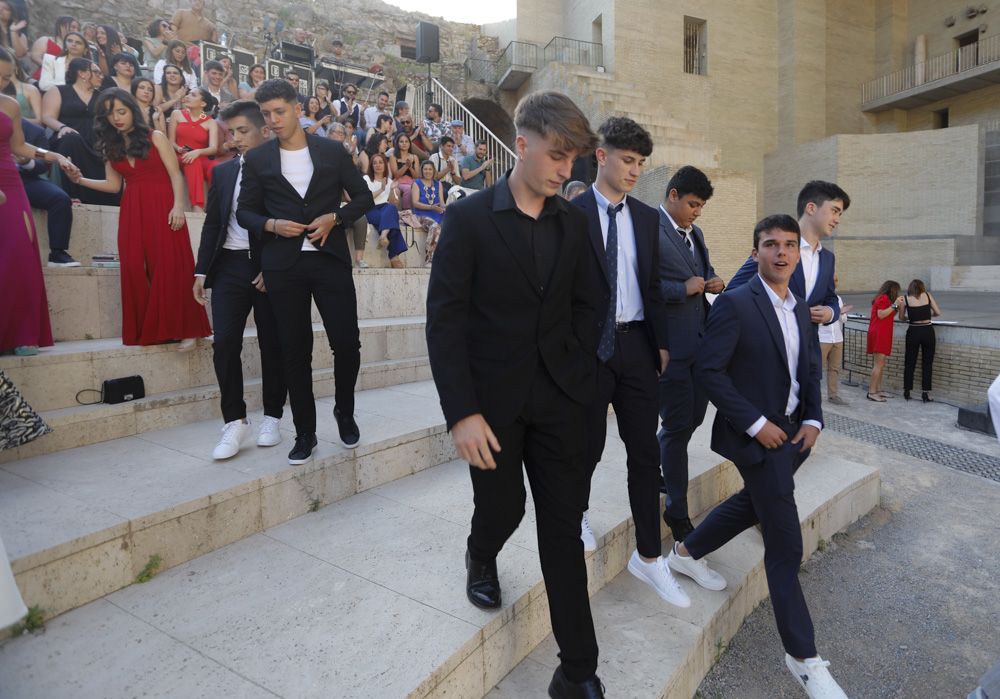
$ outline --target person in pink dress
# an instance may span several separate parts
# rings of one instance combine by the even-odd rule
[[[873,366],[867,399],[877,402],[886,402],[887,396],[881,389],[884,370],[887,359],[891,354],[893,339],[893,327],[895,316],[905,300],[900,295],[901,288],[898,282],[891,280],[884,282],[873,300],[867,337],[867,353],[874,355]]]
[[[14,160],[14,155],[32,159],[40,158],[58,164],[68,174],[79,174],[77,170],[67,158],[55,152],[42,149],[25,142],[21,125],[21,113],[17,100],[0,94],[0,298],[6,299],[4,310],[0,315],[0,353],[13,353],[21,356],[37,354],[40,347],[53,346],[53,341],[38,245],[38,238],[30,205]]]
[[[106,179],[98,180],[78,177],[74,180],[83,186],[101,191],[118,191],[124,178],[125,185],[119,215],[118,246],[121,268],[122,308],[122,336],[124,345],[151,345],[180,339],[179,352],[193,349],[197,338],[212,334],[204,307],[196,303],[190,292],[194,268],[194,259],[182,205],[184,194],[184,180],[171,144],[162,132],[151,130],[143,118],[139,104],[129,92],[115,87],[102,92],[96,107],[95,125],[96,149],[106,157]]]

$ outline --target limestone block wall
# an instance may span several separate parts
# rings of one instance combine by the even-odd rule
[[[988,28],[986,34],[980,36],[989,36],[1000,32],[1000,27],[997,23],[997,17],[1000,12],[1000,0],[983,0],[973,3],[962,0],[909,0],[905,3],[906,9],[908,50],[912,53],[915,38],[922,34],[927,36],[927,54],[929,58],[950,51],[957,47],[955,37],[977,29],[985,23]],[[968,7],[985,8],[987,13],[971,18],[966,18],[966,11]],[[950,27],[945,27],[944,20],[950,16],[955,17],[955,24]],[[911,55],[905,65],[912,65],[913,61]]]
[[[845,293],[878,289],[885,280],[894,279],[905,287],[911,279],[917,278],[930,282],[933,268],[939,266],[949,267],[955,263],[955,238],[936,238],[899,241],[875,240],[858,240],[837,236],[830,245],[836,256],[836,266],[840,290]]]

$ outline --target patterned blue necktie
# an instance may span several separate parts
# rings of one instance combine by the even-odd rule
[[[624,202],[617,205],[609,204],[607,210],[609,220],[606,247],[605,251],[608,273],[608,280],[610,288],[610,298],[603,328],[598,347],[598,358],[603,362],[607,362],[614,353],[615,345],[615,327],[617,304],[618,248],[617,215],[623,207]]]

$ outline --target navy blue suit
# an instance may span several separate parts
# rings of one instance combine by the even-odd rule
[[[785,416],[791,383],[783,335],[775,310],[760,278],[754,275],[744,286],[719,296],[710,312],[696,363],[696,376],[717,409],[712,435],[712,449],[737,465],[746,487],[714,509],[696,529],[685,538],[684,544],[694,558],[702,558],[754,524],[761,523],[765,549],[765,568],[777,625],[786,651],[796,659],[816,656],[813,625],[797,578],[803,552],[800,522],[794,498],[794,473],[809,454],[790,442],[803,420],[822,421],[819,356],[807,305],[799,296],[794,310],[800,338],[796,378],[799,384],[799,404],[793,415]],[[762,415],[786,431],[790,439],[776,449],[768,450],[746,432]]]
[[[805,299],[810,307],[818,305],[827,306],[833,310],[833,318],[825,324],[829,324],[838,320],[840,315],[840,307],[834,282],[835,270],[835,257],[833,253],[825,248],[821,248],[819,255],[819,267],[816,283],[810,295],[806,298],[805,289],[805,279],[801,262],[797,265],[789,282],[789,289],[797,296]],[[731,291],[743,285],[756,276],[758,271],[757,263],[751,255],[728,283],[726,291]]]
[[[50,172],[50,164],[40,159],[35,159],[32,167],[19,166],[19,171],[30,205],[34,208],[45,210],[47,214],[47,229],[50,250],[68,250],[73,218],[71,199],[65,191],[43,176]],[[21,123],[24,134],[25,142],[41,148],[48,148],[49,140],[44,129],[22,118]]]

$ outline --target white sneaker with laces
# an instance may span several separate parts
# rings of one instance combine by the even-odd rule
[[[214,449],[212,455],[215,460],[227,459],[237,454],[240,449],[242,440],[246,435],[250,427],[250,421],[235,420],[224,425],[222,429],[222,436],[219,442]]]
[[[597,548],[596,538],[590,526],[587,510],[582,515],[581,532],[581,540],[582,540],[585,552],[590,551],[595,551]]]
[[[653,588],[662,599],[681,608],[689,608],[691,603],[690,599],[671,573],[664,558],[660,555],[654,562],[645,562],[636,551],[634,551],[628,564],[628,569],[633,575]]]
[[[257,439],[257,445],[263,447],[268,447],[278,445],[282,440],[282,436],[280,430],[280,420],[271,416],[265,415],[262,419],[258,432]]]
[[[677,551],[677,544],[675,543],[667,559],[668,566],[674,571],[690,577],[702,587],[709,590],[718,591],[724,590],[727,585],[725,578],[709,567],[705,559],[695,559],[691,556],[682,556]]]
[[[847,695],[832,677],[827,669],[830,663],[819,656],[805,659],[801,662],[786,653],[785,658],[786,665],[800,685],[811,699],[848,699]]]

